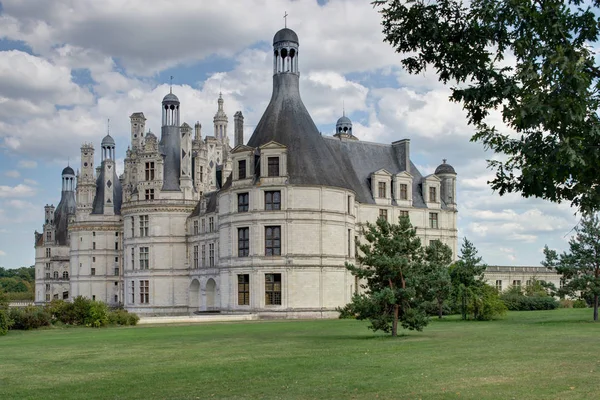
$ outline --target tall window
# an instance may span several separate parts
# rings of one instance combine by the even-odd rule
[[[54,279],[58,279],[59,278],[59,274],[58,271],[54,271],[53,274]]]
[[[388,213],[387,209],[380,209],[379,212],[379,218],[382,218],[386,220],[387,222],[388,218]]]
[[[437,194],[436,187],[429,187],[429,202],[437,202]]]
[[[140,280],[140,303],[143,304],[149,304],[149,281],[147,280]]]
[[[495,286],[498,292],[502,292],[503,288],[502,290],[502,280],[496,280],[495,282]]]
[[[209,232],[213,232],[214,230],[214,217],[209,217]]]
[[[96,270],[95,268],[91,268],[91,275],[94,276],[96,275]]]
[[[139,251],[140,269],[144,270],[145,269],[149,269],[149,248],[147,247],[140,247]]]
[[[430,228],[437,229],[438,229],[438,213],[429,213],[429,224]]]
[[[281,274],[265,274],[265,305],[281,305]]]
[[[206,246],[203,244],[201,248],[201,265],[203,268],[206,264]]]
[[[407,200],[408,198],[408,185],[406,184],[400,184],[399,187],[399,199],[402,200]]]
[[[199,181],[202,182],[203,182],[203,168],[204,167],[200,166],[199,175]]]
[[[348,257],[351,257],[352,239],[352,234],[350,229],[348,229],[347,244],[347,251]]]
[[[66,271],[64,271],[62,275],[62,277],[64,280],[68,280],[69,278],[69,273]]]
[[[378,197],[381,198],[385,198],[387,197],[386,186],[386,182],[378,182]]]
[[[403,210],[401,210],[400,213],[400,217],[407,217],[408,219],[409,215],[409,211]]]
[[[247,212],[249,208],[249,193],[240,193],[236,196],[238,196],[238,212]]]
[[[115,267],[114,270],[114,274],[115,276],[119,276],[119,272],[120,272],[118,267]]]
[[[47,231],[46,234],[46,239],[47,241],[51,241],[52,239],[52,233],[51,231]]]
[[[347,212],[348,214],[352,214],[352,201],[351,203],[352,198],[351,196],[347,196]]]
[[[46,255],[46,257],[49,257],[47,258],[51,257],[51,248],[47,248],[45,249]]]
[[[96,248],[96,242],[93,242],[92,245],[93,250],[97,249]]]
[[[149,224],[149,216],[147,215],[141,215],[139,218],[140,236],[143,237],[148,236]]]
[[[521,287],[521,280],[513,280],[512,285],[514,287],[516,287],[520,289]]]
[[[46,270],[50,270],[50,268],[51,264],[49,263],[45,263],[45,268]]]
[[[279,176],[279,157],[268,157],[267,161],[268,163],[268,177],[274,177]]]
[[[193,233],[194,235],[198,235],[199,231],[199,221],[197,220],[196,219],[193,223]]]
[[[249,286],[249,274],[241,274],[237,276],[238,278],[238,305],[249,305],[249,293],[250,295]]]
[[[280,226],[265,226],[265,256],[277,256],[281,255],[281,230]]]
[[[146,162],[145,165],[145,173],[146,181],[154,180],[155,178],[155,167],[154,162]]]
[[[209,267],[214,267],[214,260],[215,252],[214,243],[210,243],[209,246]]]
[[[135,225],[134,221],[135,221],[134,217],[131,217],[131,237],[134,237],[135,235]]]
[[[199,254],[199,247],[198,245],[194,245],[193,250],[193,264],[195,269],[198,269],[199,267],[199,258],[198,260]]]
[[[245,228],[238,228],[238,257],[245,257],[249,256],[249,228],[247,227]]]
[[[131,269],[134,270],[135,268],[135,248],[132,247],[131,252]]]
[[[135,302],[135,283],[136,282],[132,281],[130,283],[130,294],[131,304],[134,304]]]
[[[202,219],[201,224],[201,232],[204,233],[206,232],[206,220],[204,219]]]
[[[246,177],[246,160],[239,160],[238,163],[238,169],[239,179],[245,179]]]
[[[266,191],[265,194],[265,210],[280,210],[281,208],[281,195],[280,191]]]
[[[146,189],[145,192],[145,198],[146,200],[150,200],[155,198],[154,195],[154,189]]]

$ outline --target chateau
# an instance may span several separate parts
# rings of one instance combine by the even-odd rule
[[[295,32],[287,28],[277,31],[273,41],[273,91],[271,100],[248,142],[244,144],[242,112],[234,114],[234,148],[230,146],[223,96],[219,96],[212,134],[203,137],[200,123],[193,127],[180,121],[183,106],[175,94],[169,92],[162,101],[162,126],[159,138],[146,128],[146,119],[141,111],[131,115],[131,143],[125,157],[123,174],[119,177],[115,169],[115,142],[109,134],[101,141],[101,165],[94,167],[94,146],[88,143],[81,146],[81,164],[77,173],[69,166],[62,171],[62,199],[56,208],[46,205],[43,232],[35,234],[36,264],[36,303],[83,296],[124,307],[141,315],[187,314],[198,311],[251,312],[267,317],[336,317],[335,308],[347,304],[358,283],[343,265],[355,261],[355,238],[360,239],[360,224],[383,217],[395,222],[399,216],[408,215],[424,245],[435,239],[447,244],[457,253],[456,172],[444,161],[432,175],[422,176],[410,158],[410,140],[405,138],[386,145],[361,141],[345,115],[338,119],[334,136],[322,136],[301,100],[299,88],[299,40]]]

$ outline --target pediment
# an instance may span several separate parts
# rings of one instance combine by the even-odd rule
[[[388,171],[385,169],[380,169],[372,173],[372,175],[384,175],[390,177],[393,175]]]
[[[275,141],[269,141],[269,142],[261,146],[260,147],[261,150],[266,149],[278,149],[282,150],[287,149],[287,147]]]
[[[437,176],[435,174],[431,174],[423,178],[424,181],[431,182],[441,182],[441,179]]]
[[[253,152],[254,150],[254,148],[248,146],[241,144],[243,145],[238,145],[234,147],[231,151],[232,154],[236,153]]]
[[[407,171],[403,171],[401,172],[396,174],[395,177],[398,179],[413,179],[413,176],[409,173]]]

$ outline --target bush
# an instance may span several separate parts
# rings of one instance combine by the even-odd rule
[[[427,315],[432,316],[438,316],[439,312],[438,301],[424,301],[421,306]],[[442,311],[443,315],[449,315],[453,314],[453,310],[448,302],[444,302],[442,307]]]
[[[472,303],[474,319],[484,321],[495,319],[506,314],[507,308],[499,297],[497,290],[489,285],[485,284],[479,290],[479,295]]]
[[[3,308],[0,308],[0,336],[6,335],[8,331],[11,327],[13,323],[13,321],[9,318],[9,314],[7,310]]]
[[[22,330],[29,330],[51,325],[51,315],[41,307],[31,306],[23,308],[12,308],[9,312],[9,318],[13,321],[13,325],[11,329]]]
[[[548,296],[544,297],[530,297],[521,295],[507,294],[502,294],[500,297],[502,301],[510,311],[523,311],[546,310],[552,310],[559,307],[559,302],[553,297]]]
[[[113,325],[119,325],[123,326],[132,325],[136,325],[139,321],[139,316],[134,313],[130,313],[125,310],[121,309],[116,309],[108,313],[108,324]]]
[[[105,303],[97,301],[91,301],[89,308],[89,313],[84,320],[86,326],[96,327],[100,327],[108,325],[108,307]]]
[[[587,305],[585,300],[580,299],[573,301],[573,308],[587,308]]]
[[[560,300],[559,301],[559,308],[573,308],[573,305],[574,301],[569,299],[562,299]]]

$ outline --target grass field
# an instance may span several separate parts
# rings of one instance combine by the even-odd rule
[[[75,328],[10,333],[0,339],[0,399],[158,399],[247,398],[320,399],[332,398],[425,399],[594,399],[600,397],[600,324],[591,323],[591,310],[562,309],[554,311],[512,312],[503,320],[491,322],[463,322],[454,317],[441,321],[434,320],[423,332],[406,332],[404,336],[393,339],[366,329],[367,323],[351,320],[300,321],[279,321],[178,326],[147,326],[103,329]]]

